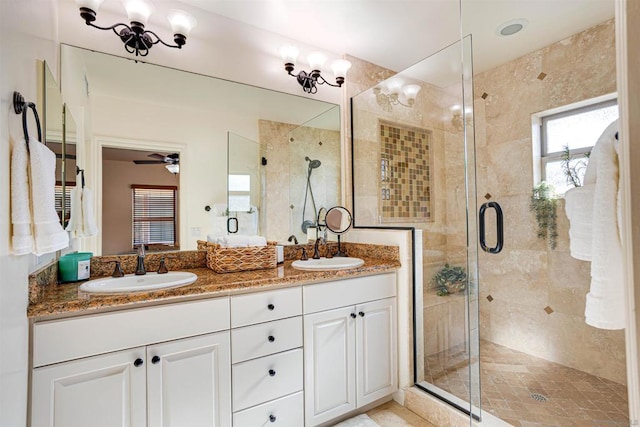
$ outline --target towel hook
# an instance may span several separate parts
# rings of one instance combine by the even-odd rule
[[[76,164],[76,175],[81,174],[81,188],[84,188],[85,186],[85,180],[84,169],[80,169]]]
[[[37,127],[38,139],[40,141],[42,141],[42,132],[39,117],[37,112],[36,105],[32,102],[26,102],[22,94],[14,90],[13,97],[13,102],[14,110],[16,114],[22,114],[22,118],[23,130],[25,139],[27,146],[27,151],[29,151],[29,139],[27,121],[27,114],[29,107],[33,112],[34,116]]]

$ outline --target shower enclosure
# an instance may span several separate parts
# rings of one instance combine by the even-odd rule
[[[304,124],[290,131],[288,135],[290,188],[289,193],[289,225],[290,233],[296,236],[299,242],[307,242],[307,232],[314,234],[318,213],[321,207],[329,208],[340,204],[341,196],[341,174],[340,129],[335,127],[335,123],[340,123],[339,108],[335,107]]]
[[[564,199],[557,200],[557,248],[538,238],[536,218],[529,208],[533,186],[538,183],[540,118],[576,103],[610,97],[615,88],[614,28],[612,19],[525,56],[477,72],[472,67],[472,43],[470,35],[396,75],[381,68],[370,74],[392,76],[352,98],[353,209],[356,227],[409,227],[422,230],[422,277],[415,277],[413,321],[414,353],[414,386],[467,414],[471,424],[500,419],[514,425],[628,425],[626,390],[624,330],[599,330],[584,324],[584,305],[590,282],[589,263],[570,258],[568,221],[564,213]],[[489,2],[462,1],[463,29],[478,30],[471,22]],[[421,87],[414,100],[407,96],[412,85]]]
[[[417,278],[414,289],[415,335],[414,381],[416,385],[427,392],[435,394],[466,413],[479,418],[481,409],[478,358],[478,301],[476,224],[475,157],[472,124],[472,89],[470,68],[463,69],[461,60],[470,65],[471,39],[467,38],[444,49],[419,63],[352,98],[354,175],[354,218],[357,226],[415,227],[423,230],[424,277]],[[444,297],[446,291],[438,286],[433,277],[446,267],[455,272],[463,282],[456,293],[452,288]],[[420,85],[416,99],[411,101],[406,95],[412,85]],[[441,69],[453,67],[456,72],[444,73]],[[448,375],[456,369],[455,379]]]

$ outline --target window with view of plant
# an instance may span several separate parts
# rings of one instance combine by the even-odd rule
[[[618,118],[617,99],[613,99],[577,108],[573,108],[562,112],[541,117],[541,170],[542,180],[552,185],[557,194],[562,195],[568,190],[576,186],[581,186],[591,150],[604,130],[612,122]]]

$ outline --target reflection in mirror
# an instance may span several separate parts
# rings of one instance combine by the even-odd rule
[[[290,233],[287,219],[291,217],[289,194],[289,133],[315,117],[322,117],[323,113],[336,111],[329,116],[334,122],[315,131],[314,145],[326,140],[339,148],[340,134],[339,108],[334,104],[237,83],[90,51],[62,44],[61,55],[62,80],[65,98],[74,111],[82,107],[85,129],[85,139],[95,142],[95,147],[78,148],[86,157],[85,164],[99,164],[103,147],[112,148],[144,149],[150,152],[169,153],[180,152],[179,187],[185,196],[180,204],[179,245],[181,249],[195,249],[197,240],[215,232],[211,213],[202,207],[227,203],[227,147],[229,134],[239,135],[259,145],[260,150],[234,150],[238,165],[253,165],[264,157],[266,161],[264,182],[255,187],[268,196],[263,204],[252,192],[252,203],[263,211],[256,220],[266,224],[258,231],[270,240],[284,241]],[[87,179],[94,183],[98,207],[104,191],[110,184],[94,171],[87,170]],[[315,158],[316,154],[301,146],[303,173],[296,173],[296,185],[303,188],[295,192],[302,198],[306,183],[305,155]],[[98,254],[103,253],[100,240],[105,236],[104,228],[95,243],[87,242],[91,246],[81,248]],[[339,173],[333,173],[331,179],[340,182]],[[331,137],[325,139],[324,131],[331,132]],[[300,210],[296,228],[300,230]],[[326,205],[335,205],[338,200],[332,200]],[[106,220],[99,217],[98,222],[103,224]],[[333,193],[339,195],[338,185]],[[295,201],[296,209],[302,203]],[[337,159],[340,151],[336,147]]]
[[[62,212],[61,218],[64,218],[63,227],[67,226],[70,219],[71,205],[71,191],[76,185],[78,175],[77,170],[76,154],[77,132],[76,123],[68,107],[65,103],[63,106],[63,136],[61,169],[62,173],[62,180],[60,192],[63,196],[64,203],[61,203]]]
[[[327,225],[326,222],[327,210],[324,206],[319,209],[317,220],[317,224],[319,227],[323,227]]]
[[[118,148],[102,147],[102,180],[110,184],[102,188],[102,252],[109,254],[118,254],[135,253],[135,248],[139,245],[144,245],[147,251],[175,250],[179,248],[179,226],[181,218],[179,213],[180,199],[179,175],[169,172],[167,165],[173,164],[174,154],[180,153],[133,150]]]
[[[311,226],[315,227],[318,216],[318,209],[322,206],[334,206],[341,203],[341,165],[340,132],[336,125],[340,124],[339,108],[335,107],[327,112],[292,130],[288,133],[289,177],[289,195],[288,204],[290,208],[289,234],[294,234],[301,241],[307,241],[307,229]]]
[[[63,172],[64,168],[63,153],[63,104],[61,92],[47,62],[43,61],[38,64],[38,74],[40,82],[38,103],[41,107],[42,116],[41,120],[44,131],[44,141],[41,141],[46,145],[56,154],[56,174],[55,201],[56,211],[64,227],[65,222],[62,220],[66,216],[65,205],[68,207],[68,197],[65,204],[64,192],[64,177]]]
[[[212,215],[214,223],[213,228],[214,238],[229,233],[237,233],[243,235],[263,235],[264,225],[263,192],[264,170],[260,156],[260,144],[254,141],[229,132],[228,137],[228,164],[227,168],[228,174],[227,178],[228,182],[227,203],[222,205],[214,203]]]
[[[345,208],[341,206],[337,206],[330,208],[326,215],[326,225],[329,230],[335,234],[339,235],[345,233],[351,227],[352,223],[352,217],[350,212]]]

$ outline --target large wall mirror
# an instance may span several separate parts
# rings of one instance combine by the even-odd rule
[[[240,232],[265,235],[270,240],[285,241],[290,234],[295,234],[293,216],[298,216],[298,201],[289,201],[289,189],[295,187],[296,196],[304,197],[309,162],[304,157],[319,161],[323,165],[312,172],[313,190],[318,192],[329,182],[335,189],[322,189],[321,203],[332,206],[340,203],[340,113],[337,105],[316,100],[96,52],[62,44],[61,51],[61,85],[65,101],[78,120],[82,135],[77,142],[78,166],[86,171],[87,187],[93,188],[97,202],[95,215],[101,229],[96,239],[81,239],[78,248],[100,254],[128,253],[147,236],[154,235],[154,244],[149,245],[152,250],[195,249],[198,241],[210,236],[229,232],[228,217],[237,218]],[[169,201],[158,214],[166,221],[146,221],[143,203],[152,204],[160,200]],[[290,163],[304,170],[289,172]]]

